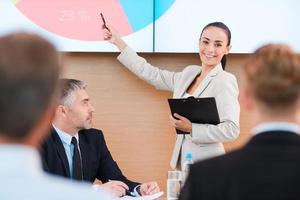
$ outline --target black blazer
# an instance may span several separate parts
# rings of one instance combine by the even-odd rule
[[[180,200],[188,200],[195,199],[199,200],[206,199],[223,200],[268,199],[273,200],[280,199],[284,200],[289,199],[300,199],[300,136],[295,133],[289,132],[274,132],[261,133],[255,136],[241,149],[224,155],[197,163],[191,166],[190,173],[180,196]]]
[[[122,173],[116,162],[113,159],[107,147],[102,131],[95,129],[88,129],[79,131],[79,144],[82,160],[83,173],[83,177],[84,181],[94,182],[96,178],[100,180],[105,183],[109,180],[118,180],[123,182],[127,184],[131,191],[141,183],[134,182],[127,179]],[[57,132],[53,129],[50,136],[45,140],[42,146],[41,151],[42,162],[44,170],[49,173],[62,176],[70,178],[69,166],[66,154],[61,140]]]

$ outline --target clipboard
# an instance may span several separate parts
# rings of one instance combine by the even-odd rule
[[[215,98],[213,97],[200,98],[188,97],[189,98],[173,99],[168,99],[169,106],[173,117],[175,112],[176,113],[187,118],[188,119],[193,123],[207,124],[211,124],[216,125],[220,123],[220,121],[216,104]],[[177,134],[188,134],[187,132],[181,131],[176,129]]]

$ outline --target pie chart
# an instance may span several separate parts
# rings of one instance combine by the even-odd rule
[[[28,19],[40,27],[50,32],[67,38],[86,41],[96,41],[103,40],[103,34],[101,29],[102,23],[100,15],[100,11],[104,16],[107,24],[113,27],[118,31],[120,35],[125,36],[136,32],[153,23],[167,11],[176,0],[42,0],[10,0],[20,12]]]

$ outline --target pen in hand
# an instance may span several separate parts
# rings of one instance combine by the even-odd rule
[[[109,178],[108,182],[103,184],[103,188],[104,187],[116,195],[116,196],[121,197],[128,194],[129,196],[130,194],[129,187],[124,183],[120,181],[114,180],[110,180]]]

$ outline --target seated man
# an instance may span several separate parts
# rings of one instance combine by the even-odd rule
[[[191,166],[190,174],[180,196],[180,200],[204,199],[224,200],[267,199],[300,199],[300,127],[296,117],[300,112],[300,60],[297,54],[287,46],[283,45],[266,45],[256,51],[249,59],[244,68],[245,82],[241,89],[241,102],[245,109],[253,112],[254,116],[253,121],[256,126],[252,131],[253,137],[245,146],[238,150],[216,158],[197,163]]]
[[[125,193],[133,196],[154,194],[160,190],[156,182],[152,182],[141,184],[128,180],[122,173],[117,164],[113,159],[108,149],[102,131],[91,128],[92,120],[94,109],[90,103],[89,97],[85,89],[86,85],[84,82],[72,79],[62,79],[60,83],[62,90],[59,105],[57,106],[53,122],[53,129],[51,135],[43,144],[41,153],[43,158],[43,168],[50,173],[59,175],[73,179],[93,182],[98,179],[105,183],[101,186],[108,189],[118,196],[124,195]]]
[[[78,200],[93,200],[114,199],[101,192],[93,191],[88,184],[70,182],[63,179],[46,174],[42,169],[39,155],[37,150],[42,140],[48,133],[56,103],[58,79],[60,71],[59,61],[57,53],[53,45],[36,35],[25,33],[16,33],[0,37],[0,161],[0,200],[63,200],[67,199]]]

